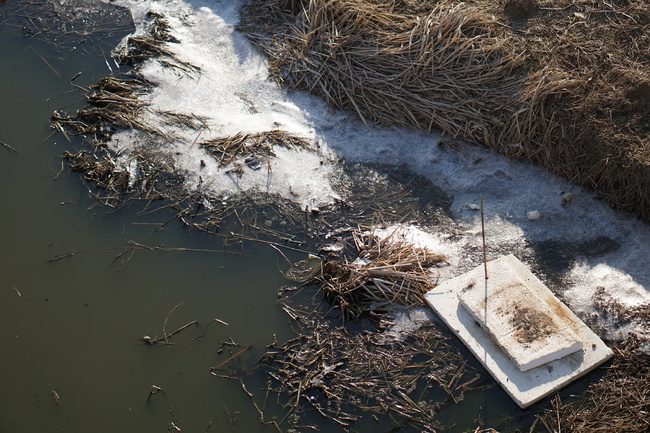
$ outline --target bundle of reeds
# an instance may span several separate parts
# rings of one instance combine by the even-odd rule
[[[87,95],[88,105],[78,111],[73,115],[66,115],[55,111],[51,117],[53,127],[65,134],[65,130],[69,129],[76,135],[86,135],[90,137],[94,144],[101,145],[105,144],[117,129],[135,129],[154,134],[162,134],[158,130],[142,122],[141,114],[145,106],[138,98],[142,94],[148,92],[151,87],[150,83],[135,74],[122,74],[120,75],[113,75],[100,79],[95,85],[91,86],[92,92]]]
[[[434,287],[437,276],[430,270],[445,261],[445,257],[416,246],[387,237],[383,238],[368,233],[354,232],[352,240],[358,255],[354,261],[335,258],[324,261],[319,279],[323,282],[321,288],[326,299],[340,308],[344,320],[357,320],[372,313],[385,311],[397,305],[409,307],[424,305],[424,294]]]

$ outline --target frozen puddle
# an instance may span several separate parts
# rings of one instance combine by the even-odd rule
[[[269,79],[265,61],[234,27],[238,19],[239,2],[224,3],[208,2],[199,6],[195,3],[170,0],[159,2],[124,2],[132,11],[137,28],[136,35],[147,38],[157,23],[169,28],[173,42],[166,42],[165,47],[173,56],[152,57],[137,66],[138,73],[154,84],[152,92],[139,96],[146,108],[139,113],[139,122],[161,133],[153,135],[147,131],[121,130],[114,134],[109,145],[114,152],[130,162],[132,153],[145,152],[155,158],[158,164],[167,164],[183,177],[185,189],[222,200],[240,194],[262,193],[285,198],[305,207],[318,208],[340,198],[330,182],[337,169],[332,160],[333,156],[315,141],[313,129],[302,110],[278,85]],[[239,155],[211,156],[209,146],[217,140],[232,140],[229,149],[251,149],[268,144],[268,154]],[[130,44],[127,37],[115,52],[126,55],[138,44]],[[283,141],[303,140],[304,146],[279,145]],[[177,122],[178,118],[191,120],[196,126]],[[128,169],[134,175],[133,166]]]
[[[466,273],[443,282],[426,295],[426,301],[474,354],[495,379],[520,407],[525,408],[551,394],[567,384],[590,371],[611,357],[613,353],[601,340],[513,255],[508,255],[487,263],[488,277],[486,281],[484,266],[479,266]]]

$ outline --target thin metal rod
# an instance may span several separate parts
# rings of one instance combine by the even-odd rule
[[[486,253],[486,247],[485,228],[484,213],[483,198],[481,195],[480,200],[481,221],[482,231],[483,253],[483,258],[485,277],[486,281],[488,278],[487,266]]]

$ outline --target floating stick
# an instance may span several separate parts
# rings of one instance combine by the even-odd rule
[[[247,346],[228,358],[215,367],[211,367],[210,371],[212,375],[215,375],[214,371],[217,370],[246,351],[253,347],[254,343]]]

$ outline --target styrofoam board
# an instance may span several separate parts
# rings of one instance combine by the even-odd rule
[[[431,307],[470,350],[493,377],[521,408],[525,408],[539,401],[592,370],[611,357],[613,353],[596,334],[583,323],[576,315],[557,299],[549,289],[538,279],[514,255],[508,255],[487,263],[489,277],[491,268],[498,268],[504,263],[515,272],[524,283],[534,291],[538,297],[556,308],[559,316],[563,317],[582,341],[583,346],[581,350],[562,358],[524,372],[520,370],[459,302],[458,292],[474,281],[484,280],[484,269],[482,265],[464,274],[441,283],[425,295],[425,299]]]
[[[479,280],[473,280],[470,284],[458,292],[460,303],[504,351],[522,372],[529,370],[582,349],[582,342],[572,329],[572,321],[556,313],[559,309],[559,301],[554,298],[548,298],[548,303],[536,296],[538,290],[529,287],[507,261],[491,262],[489,280],[482,274]]]

